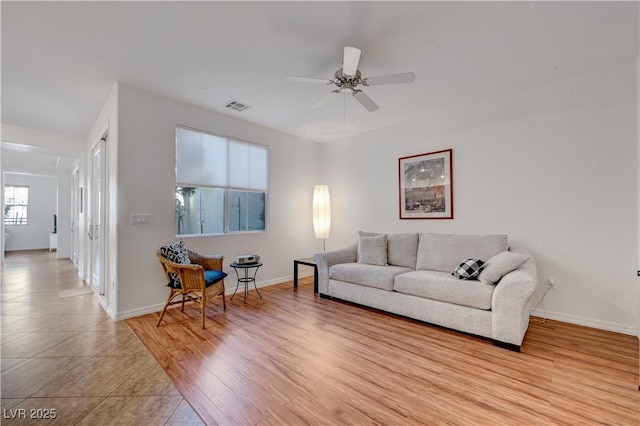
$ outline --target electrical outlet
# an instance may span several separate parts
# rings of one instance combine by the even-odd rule
[[[553,278],[549,277],[547,280],[548,288],[553,289],[555,289],[555,280]]]

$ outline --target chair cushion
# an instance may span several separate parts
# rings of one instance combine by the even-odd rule
[[[228,274],[224,272],[215,270],[204,270],[205,285],[207,288],[211,286],[225,278]],[[173,280],[173,279],[166,285],[175,289],[180,289],[181,285],[179,279]]]
[[[225,278],[228,274],[222,271],[214,270],[204,270],[204,275],[205,279],[206,287],[208,287],[220,281]]]

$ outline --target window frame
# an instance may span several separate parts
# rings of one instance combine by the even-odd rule
[[[23,185],[5,184],[3,190],[3,222],[4,226],[29,226],[29,195],[30,185]],[[26,204],[9,204],[5,194],[7,188],[14,188],[14,194],[15,192],[15,188],[26,188],[27,192],[27,197]],[[7,207],[24,207],[25,212],[24,223],[7,223],[7,219],[4,212],[7,210]]]
[[[184,238],[208,236],[214,236],[263,233],[268,232],[269,226],[269,199],[270,185],[269,158],[270,154],[268,145],[258,143],[234,137],[214,133],[191,127],[178,124],[175,128],[175,158],[176,162],[175,171],[175,185],[174,189],[176,193],[178,187],[187,188],[223,190],[223,216],[222,225],[223,229],[221,233],[195,233],[179,234],[176,225],[175,234],[176,238]],[[178,181],[178,129],[185,130],[211,136],[218,138],[225,139],[227,145],[226,154],[227,176],[227,182],[228,184],[230,159],[229,148],[231,142],[235,142],[248,146],[255,146],[264,149],[266,153],[266,189],[262,190],[253,188],[233,186],[229,185],[217,185],[197,184]],[[229,196],[229,192],[240,192],[264,194],[264,229],[240,230],[231,230],[229,225],[230,221],[229,209],[230,205]],[[198,203],[202,212],[202,201]],[[201,221],[202,219],[201,213],[199,213]],[[246,226],[249,222],[244,222]],[[201,193],[198,197],[202,198]],[[176,216],[176,224],[178,219]]]

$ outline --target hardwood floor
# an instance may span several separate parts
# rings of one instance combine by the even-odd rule
[[[207,424],[262,425],[342,424],[423,425],[578,425],[601,424],[640,425],[640,393],[638,389],[638,341],[637,337],[533,318],[520,354],[499,348],[481,339],[340,302],[321,299],[313,295],[310,279],[303,279],[297,292],[288,283],[261,289],[263,300],[252,291],[245,306],[240,296],[229,302],[224,313],[221,304],[209,304],[205,331],[200,328],[199,313],[196,309],[169,310],[161,327],[156,327],[157,313],[127,320],[128,324],[168,374],[184,397]]]

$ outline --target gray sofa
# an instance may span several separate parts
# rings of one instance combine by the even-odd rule
[[[544,291],[538,280],[535,260],[526,250],[508,246],[507,235],[466,235],[423,233],[408,233],[386,234],[361,232],[359,242],[344,249],[315,254],[318,268],[318,290],[321,297],[339,299],[490,339],[498,346],[519,351],[528,326],[530,313],[537,305]],[[469,279],[459,279],[451,273],[465,273],[460,267],[461,263],[472,258],[477,266],[482,264],[482,269],[473,272],[474,276]]]

